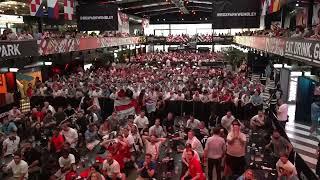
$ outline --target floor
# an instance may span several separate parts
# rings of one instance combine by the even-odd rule
[[[315,169],[317,161],[317,149],[320,137],[320,131],[318,131],[318,136],[316,137],[310,136],[310,126],[304,125],[303,124],[294,122],[295,110],[295,105],[289,105],[289,121],[286,126],[286,132],[296,152],[301,156],[311,169],[315,172]]]

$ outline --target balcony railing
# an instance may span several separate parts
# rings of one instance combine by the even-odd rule
[[[92,37],[88,38],[75,38],[65,39],[51,38],[38,40],[32,40],[10,41],[0,41],[0,60],[26,57],[52,54],[73,52],[74,51],[81,51],[86,50],[103,48],[108,47],[126,45],[130,45],[144,43],[146,38],[142,37],[103,37],[99,38]]]

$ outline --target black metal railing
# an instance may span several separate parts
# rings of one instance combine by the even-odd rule
[[[312,179],[318,179],[314,172],[311,169],[301,157],[298,153],[294,152],[292,153],[294,153],[292,157],[293,159],[293,163],[294,163],[298,173],[300,179],[304,179],[306,178],[311,180]],[[269,112],[269,119],[273,121],[272,122],[275,128],[279,131],[281,136],[285,138],[290,142],[290,140],[286,133],[285,129],[280,125],[277,119],[275,114],[273,112]]]

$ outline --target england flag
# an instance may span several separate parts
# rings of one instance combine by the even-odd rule
[[[73,20],[74,12],[74,0],[64,0],[64,12],[65,20]]]

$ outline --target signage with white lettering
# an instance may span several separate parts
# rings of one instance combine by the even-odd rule
[[[21,57],[32,56],[39,56],[38,48],[37,43],[35,40],[28,40],[26,41],[0,41],[0,60],[5,59],[9,59]]]
[[[258,28],[260,24],[259,15],[260,5],[260,1],[258,0],[212,0],[212,15],[213,19],[212,23],[213,29],[219,29],[240,28]]]
[[[290,38],[272,38],[264,37],[244,36],[238,36],[234,38],[236,43],[246,46],[261,50],[278,55],[287,57],[287,58],[296,60],[304,62],[311,62],[320,65],[320,42],[313,40],[298,39]]]
[[[91,3],[87,4],[80,4],[77,8],[77,17],[78,29],[81,31],[93,31],[97,30],[104,31],[117,31],[118,29],[118,6],[114,4],[96,3]]]

